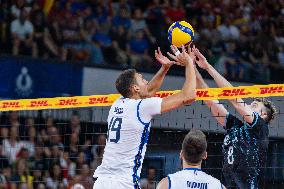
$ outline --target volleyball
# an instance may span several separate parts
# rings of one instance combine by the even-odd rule
[[[168,39],[172,45],[174,45],[178,47],[180,47],[183,45],[187,46],[188,45],[191,43],[194,37],[194,30],[192,26],[188,23],[184,21],[179,21],[175,22],[169,27],[168,32]]]

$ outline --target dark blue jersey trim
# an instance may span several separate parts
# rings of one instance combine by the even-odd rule
[[[185,168],[182,170],[188,170],[201,171],[201,169],[199,168]]]
[[[171,181],[170,176],[167,176],[168,180],[168,189],[171,189]]]
[[[140,122],[145,126],[150,124],[150,122],[148,123],[143,122],[140,116],[139,111],[142,100],[138,103],[137,108],[137,117],[139,121]]]

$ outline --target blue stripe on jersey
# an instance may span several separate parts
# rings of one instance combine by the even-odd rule
[[[168,189],[171,189],[171,181],[170,176],[166,176],[168,177]]]
[[[138,152],[136,156],[135,157],[133,171],[133,173],[132,178],[133,176],[134,189],[140,189],[139,182],[140,179],[138,175],[137,174],[138,169],[139,169],[142,164],[141,162],[143,149],[145,144],[148,142],[149,134],[149,130],[150,122],[148,123],[144,123],[141,119],[139,113],[140,103],[141,105],[142,100],[138,103],[137,108],[137,117],[140,122],[144,125],[144,129],[142,134],[140,143]]]
[[[221,186],[221,189],[224,189],[223,186],[224,185],[220,182]]]
[[[182,170],[188,170],[201,171],[201,169],[199,168],[185,168]]]

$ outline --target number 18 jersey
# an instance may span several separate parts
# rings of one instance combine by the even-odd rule
[[[138,188],[139,178],[148,140],[150,128],[150,123],[153,116],[161,113],[161,105],[162,99],[157,97],[147,98],[148,99],[139,100],[124,98],[118,99],[112,106],[109,112],[108,119],[108,135],[103,157],[102,164],[95,170],[94,177],[114,178],[128,182],[135,188]]]

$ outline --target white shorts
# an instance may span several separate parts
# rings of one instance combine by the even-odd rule
[[[97,179],[94,184],[93,189],[134,189],[134,184],[130,182],[127,182],[125,181],[112,178],[103,178],[101,177]]]

